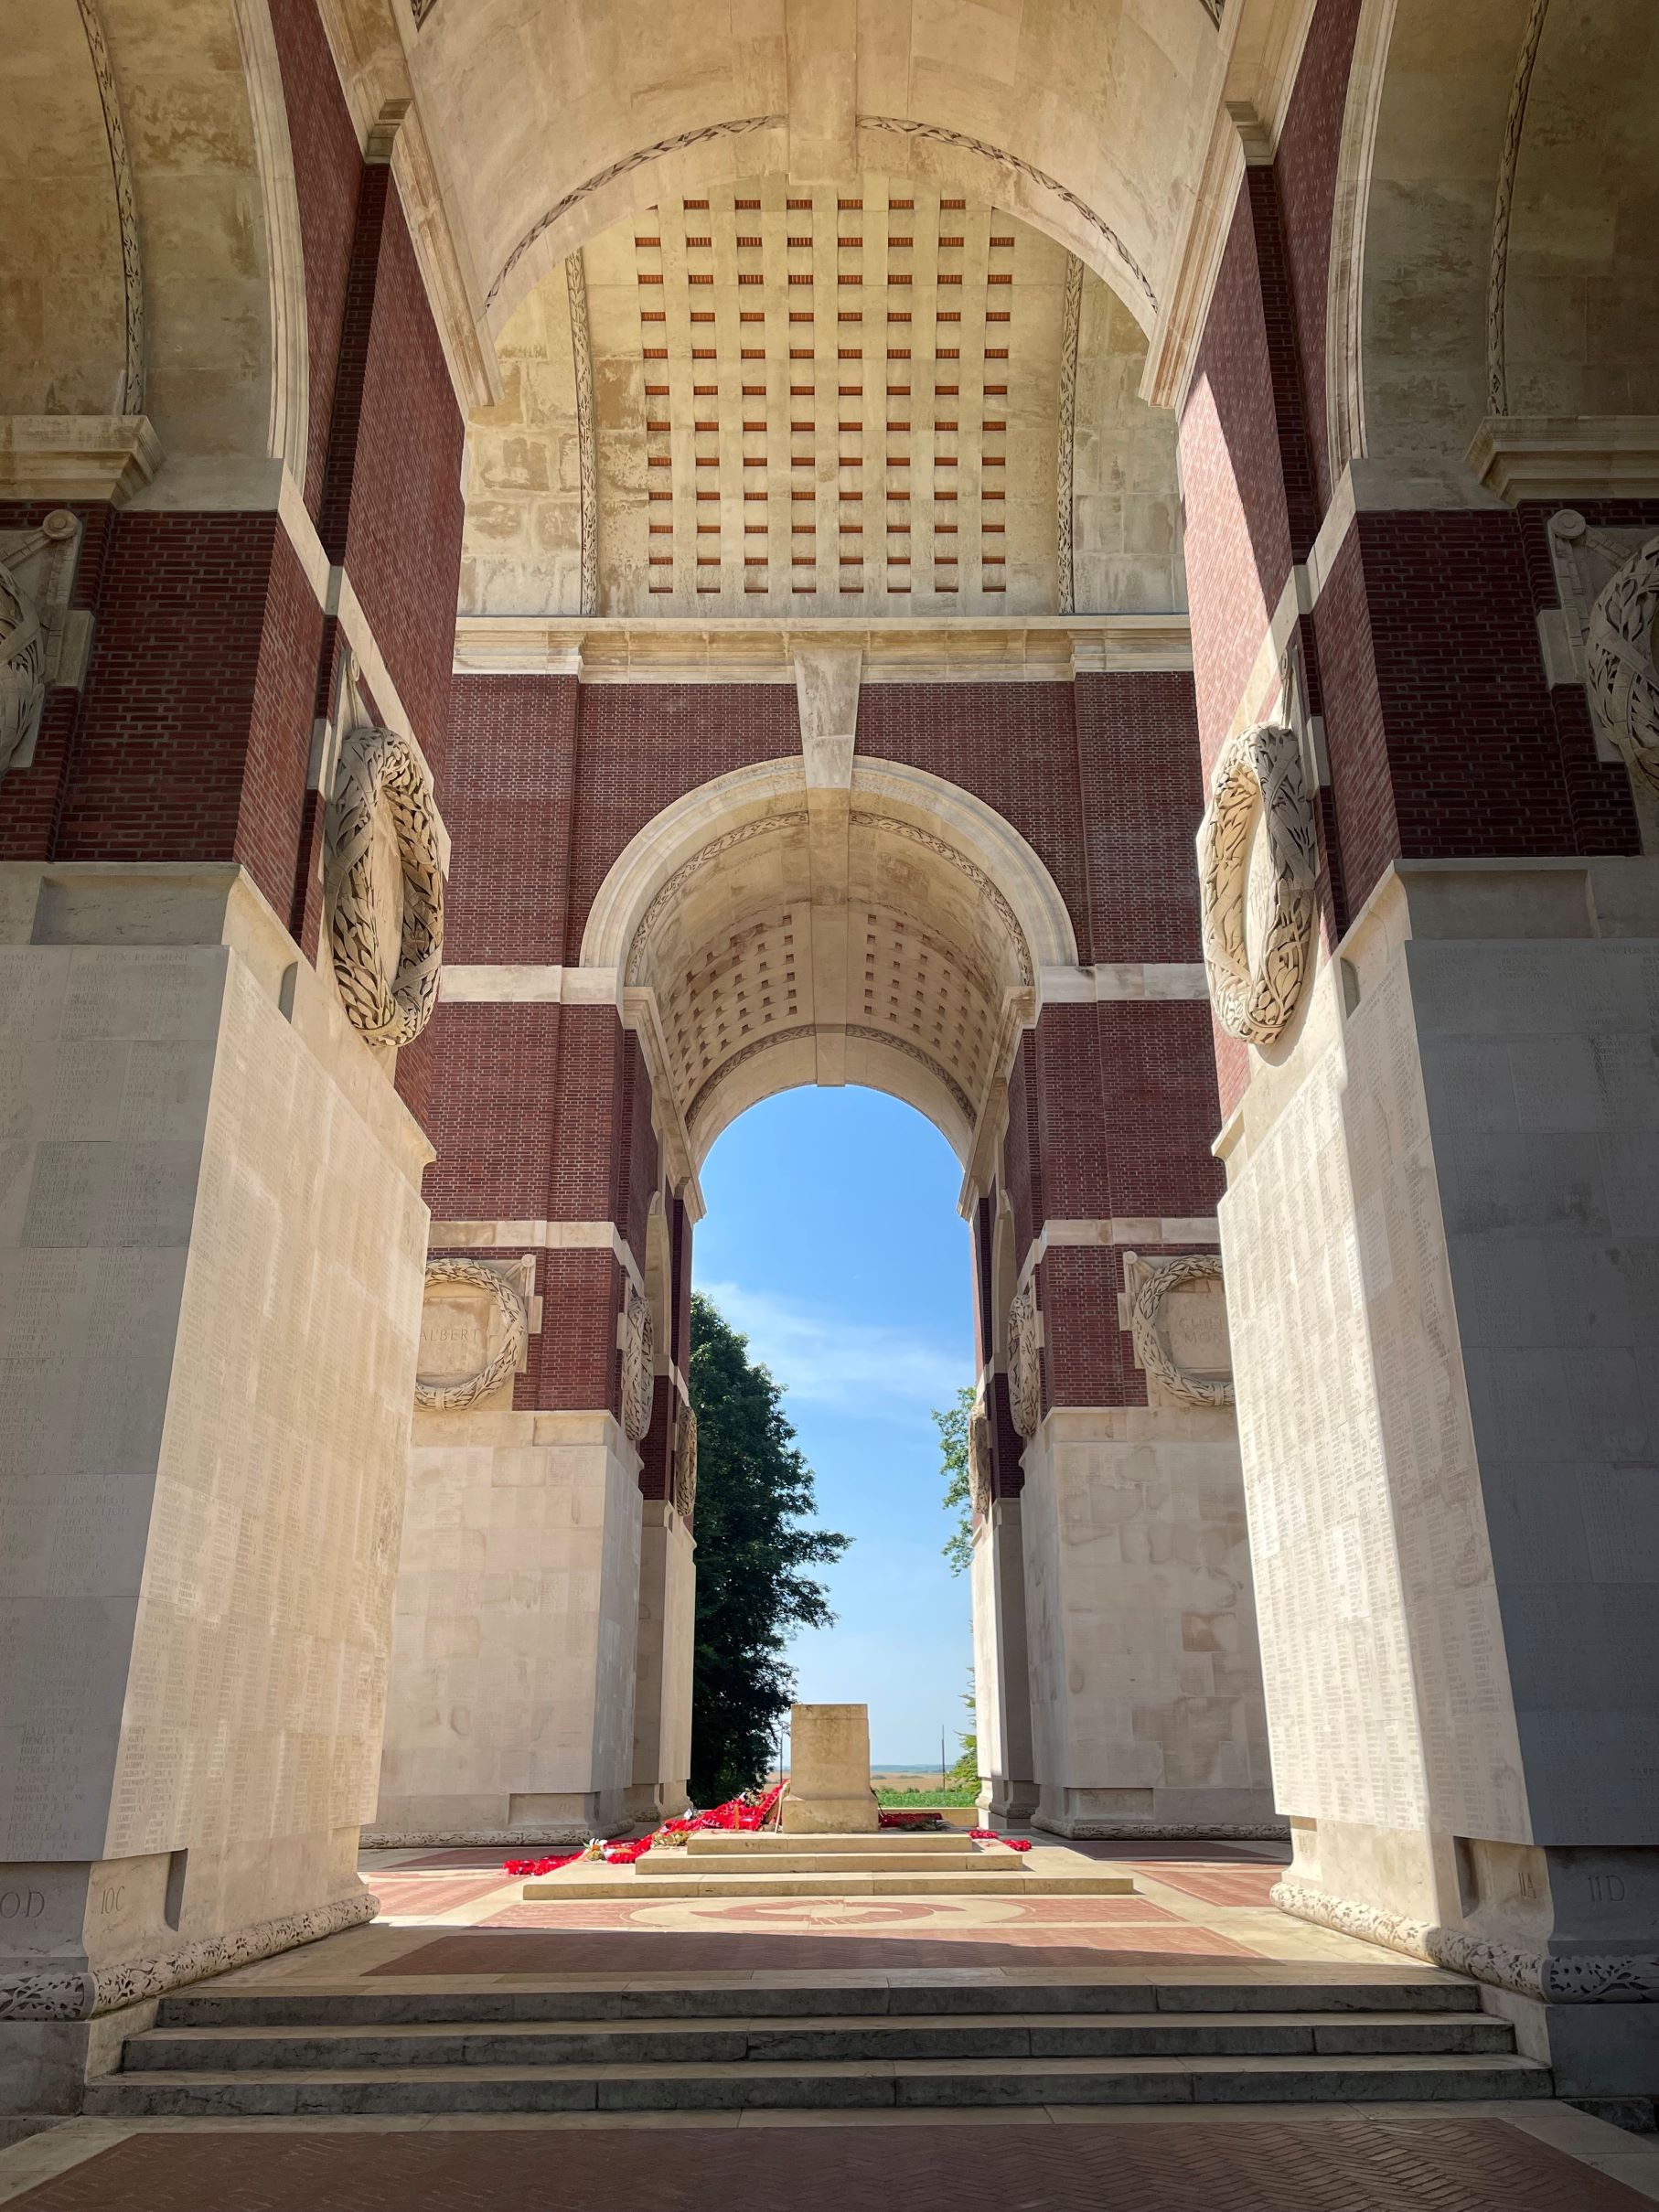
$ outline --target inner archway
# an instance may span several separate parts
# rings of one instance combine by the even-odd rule
[[[806,1570],[826,1590],[835,1626],[793,1630],[786,1658],[803,1702],[867,1704],[873,1771],[926,1767],[937,1784],[941,1731],[955,1758],[972,1653],[969,1581],[947,1566],[935,1411],[949,1408],[975,1375],[969,1234],[957,1210],[960,1170],[933,1126],[890,1096],[851,1085],[787,1090],[749,1108],[716,1140],[701,1173],[708,1211],[698,1230],[694,1287],[748,1342],[749,1356],[770,1370],[817,1487],[810,1522],[851,1539],[841,1559]],[[700,1448],[699,1590],[704,1597],[711,1565],[705,1509],[714,1469],[706,1423]],[[692,1782],[708,1764],[698,1745],[700,1700],[693,1703]],[[690,1386],[700,1393],[694,1348]]]

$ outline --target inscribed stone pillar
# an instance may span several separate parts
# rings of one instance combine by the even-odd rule
[[[1567,2093],[1648,2093],[1659,2073],[1659,2004],[1619,2001],[1659,1995],[1659,1758],[1654,1756],[1654,1685],[1659,1678],[1659,1202],[1653,1164],[1659,1010],[1659,865],[1646,860],[1396,862],[1312,981],[1299,1031],[1277,1065],[1258,1063],[1222,1138],[1230,1183],[1221,1211],[1276,1780],[1296,1847],[1279,1901],[1301,1915],[1477,1972]]]
[[[692,1668],[695,1617],[695,1543],[686,1523],[671,1501],[643,1500],[634,1718],[634,1763],[628,1809],[642,1822],[677,1815],[686,1810],[690,1756]]]
[[[976,1736],[981,1783],[980,1808],[997,1818],[1020,1824],[1029,1819],[1037,1804],[1032,1738],[1021,1499],[995,1499],[975,1532],[970,1570],[974,1631]]]
[[[426,1216],[418,1184],[430,1148],[337,1001],[236,865],[109,867],[12,863],[0,868],[0,1075],[9,1143],[0,1225],[0,1330],[8,1505],[0,1574],[0,1897],[22,1901],[0,1918],[0,2054],[6,2100],[28,2110],[66,2109],[89,2051],[89,2017],[373,1913],[356,1870],[359,1827],[372,1810],[414,1374]]]

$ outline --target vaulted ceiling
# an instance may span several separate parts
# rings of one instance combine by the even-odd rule
[[[614,615],[1011,614],[1181,605],[1172,422],[1135,397],[1145,341],[1127,307],[1065,251],[1011,215],[906,178],[868,174],[832,188],[744,179],[649,207],[592,241],[536,289],[500,334],[504,399],[472,422],[464,613]]]

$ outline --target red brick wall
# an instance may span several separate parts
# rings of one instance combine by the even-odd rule
[[[1249,196],[1241,189],[1181,425],[1180,449],[1198,720],[1206,770],[1227,730],[1269,618],[1290,572],[1291,541],[1280,461],[1273,383]]]
[[[660,1179],[658,1148],[653,1125],[651,1087],[637,1037],[633,1031],[622,1031],[623,1088],[618,1108],[618,1128],[624,1144],[620,1155],[622,1170],[615,1206],[615,1218],[643,1275],[647,1268],[648,1213]]]
[[[577,780],[580,687],[574,677],[456,678],[452,689],[452,756],[466,767],[446,781],[441,801],[454,847],[446,907],[446,958],[455,963],[557,965],[562,961]]]
[[[117,518],[105,571],[80,730],[69,772],[55,857],[70,860],[242,860],[280,915],[287,916],[292,896],[321,622],[273,513],[129,513]]]
[[[588,912],[609,867],[632,839],[664,807],[706,781],[742,766],[800,754],[794,687],[776,684],[586,686],[580,692],[576,807],[565,959],[577,962]]]
[[[278,529],[273,543],[266,609],[234,850],[282,920],[288,920],[295,894],[311,748],[314,701],[325,619],[286,533]]]
[[[395,185],[386,194],[355,456],[344,563],[419,741],[440,779],[447,764],[449,701],[464,507],[461,470],[464,427]]]
[[[1325,393],[1328,283],[1333,201],[1344,108],[1362,0],[1320,0],[1310,27],[1293,93],[1287,111],[1274,166],[1283,230],[1317,518],[1331,498]]]
[[[860,692],[857,753],[861,760],[897,762],[915,767],[968,789],[992,807],[1032,846],[1055,880],[1078,935],[1081,958],[1089,959],[1076,737],[1070,686],[1061,682],[976,684],[866,684]]]
[[[438,1155],[426,1172],[425,1195],[435,1217],[452,1219],[551,1219],[547,1208],[556,1102],[560,1099],[562,1021],[567,1010],[550,1004],[482,1005],[441,1002],[421,1041],[400,1057],[400,1090],[404,1087],[404,1068],[419,1065],[432,1102],[423,1124]],[[566,1218],[608,1219],[608,1185],[601,1184],[600,1202]]]
[[[1081,675],[1073,687],[1087,908],[1086,960],[1190,962],[1199,958],[1197,880],[1193,841],[1204,806],[1193,684],[1185,674]]]
[[[293,152],[304,263],[308,338],[308,453],[304,458],[289,457],[296,475],[303,473],[305,505],[315,519],[321,499],[361,164],[358,143],[315,0],[272,0],[271,9]]]

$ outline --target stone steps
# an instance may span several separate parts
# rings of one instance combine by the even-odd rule
[[[920,2108],[1533,2098],[1554,2093],[1548,2070],[1515,2055],[1509,2024],[1481,2013],[1475,1988],[1435,1974],[1375,1974],[1366,1980],[1285,1974],[1236,1982],[1177,1974],[1166,1981],[745,1981],[453,1989],[194,1992],[163,2000],[153,2029],[127,2040],[120,2071],[89,2085],[85,2110],[107,2118]]]
[[[1132,1880],[1114,1875],[1052,1875],[1028,1872],[1017,1865],[1009,1872],[977,1867],[960,1872],[840,1874],[675,1873],[657,1875],[648,1882],[650,1897],[710,1897],[749,1898],[816,1897],[890,1897],[1017,1896],[1107,1896],[1133,1894]],[[521,1894],[526,1901],[636,1898],[644,1879],[637,1865],[605,1870],[605,1875],[583,1871],[580,1863],[560,1873],[525,1881]]]
[[[747,1858],[802,1852],[833,1851],[839,1857],[895,1854],[902,1857],[928,1854],[956,1859],[979,1855],[981,1844],[965,1833],[930,1833],[909,1834],[900,1831],[816,1835],[771,1832],[698,1831],[689,1837],[683,1849],[693,1856],[734,1856]]]
[[[778,2019],[732,2017],[717,2024],[693,2021],[348,2025],[305,2030],[286,2025],[153,2030],[130,2041],[123,2062],[127,2073],[473,2066],[627,2065],[892,2059],[1245,2056],[1461,2055],[1511,2051],[1508,2024],[1480,2014],[1338,2015],[1282,2014],[1251,2015],[1050,2014],[1034,2020],[1012,2016],[878,2017],[861,2021],[827,2015]]]
[[[683,1875],[694,1867],[698,1879],[744,1877],[758,1874],[768,1879],[789,1874],[820,1874],[857,1879],[880,1872],[1019,1876],[1022,1872],[1022,1855],[996,1844],[972,1855],[894,1850],[851,1853],[799,1843],[795,1850],[740,1857],[736,1854],[699,1854],[690,1860],[677,1850],[651,1850],[635,1863],[640,1876],[661,1878]]]
[[[918,2017],[1077,2015],[1227,2015],[1292,2012],[1298,2016],[1480,2015],[1477,1986],[1427,1969],[1365,1977],[1285,1967],[1271,1980],[1218,1981],[1199,1974],[1146,1981],[1011,1977],[999,1982],[805,1976],[770,1981],[665,1978],[654,1985],[648,1977],[524,1988],[478,1987],[398,1990],[353,1985],[288,1993],[226,1989],[180,1993],[160,1999],[155,2029],[430,2025],[731,2019]]]
[[[349,2113],[371,2115],[597,2110],[678,2110],[1034,2105],[1228,2103],[1542,2098],[1554,2094],[1548,2069],[1511,2054],[1389,2056],[1220,2056],[769,2061],[508,2067],[476,2065],[125,2072],[89,2084],[84,2109],[90,2116],[114,2118]]]

